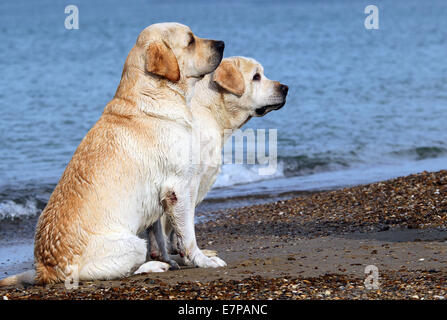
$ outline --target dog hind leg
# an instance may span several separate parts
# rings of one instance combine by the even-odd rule
[[[122,278],[130,275],[146,261],[147,246],[146,241],[132,234],[110,234],[106,236],[96,236],[90,239],[89,247],[81,260],[79,275],[79,280],[108,280]],[[75,277],[78,275],[72,275]]]
[[[176,270],[180,269],[178,264],[175,260],[171,259],[170,255],[168,253],[166,243],[166,239],[162,228],[160,218],[152,227],[153,236],[155,239],[158,249],[160,256],[158,257],[162,262],[166,262],[167,263],[171,266],[170,270]]]
[[[158,260],[161,256],[161,252],[157,243],[157,239],[155,235],[155,229],[154,225],[152,225],[146,230],[147,234],[148,244],[148,255],[147,260]]]

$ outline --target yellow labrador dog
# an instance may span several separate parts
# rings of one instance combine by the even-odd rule
[[[194,192],[195,206],[201,202],[214,183],[220,171],[222,160],[222,150],[226,140],[234,130],[239,129],[253,117],[263,116],[273,110],[277,110],[284,106],[289,87],[265,77],[262,65],[253,59],[244,57],[225,58],[214,72],[206,76],[196,84],[194,95],[191,102],[191,106],[194,119],[194,138],[200,149],[196,149],[199,155],[197,174],[191,184],[196,188]],[[170,252],[175,254],[178,249],[176,245],[177,240],[175,236],[178,232],[174,229],[175,233],[172,232],[172,226],[164,215],[161,222],[164,233],[169,236],[168,242],[171,246]],[[160,246],[164,248],[165,244],[158,241],[150,241],[151,251],[151,256],[156,256]],[[188,260],[176,260],[183,264],[191,264]],[[209,256],[215,255],[212,251],[202,251]]]
[[[187,26],[175,23],[163,23],[149,26],[141,32],[124,65],[121,81],[114,97],[107,105],[101,117],[83,139],[57,185],[38,221],[35,239],[35,270],[7,278],[0,282],[0,286],[29,282],[44,284],[75,280],[113,279],[129,275],[134,272],[165,271],[170,265],[160,262],[146,262],[147,242],[137,236],[160,218],[163,213],[173,221],[187,257],[195,265],[201,267],[219,266],[223,264],[218,258],[207,258],[197,246],[193,230],[194,226],[190,216],[192,207],[189,182],[195,174],[190,168],[189,149],[192,137],[193,117],[187,103],[192,96],[195,83],[218,66],[222,58],[225,43],[196,37]]]

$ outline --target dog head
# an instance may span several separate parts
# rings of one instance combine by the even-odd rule
[[[172,82],[181,82],[191,78],[195,78],[199,79],[204,75],[213,71],[218,66],[222,59],[224,47],[224,42],[214,40],[199,38],[187,26],[177,23],[158,23],[148,27],[141,32],[134,48],[134,57],[130,57],[130,63],[150,74],[167,79]]]
[[[254,116],[258,117],[263,116],[273,110],[277,110],[283,107],[286,101],[286,97],[288,92],[288,86],[284,85],[277,81],[270,80],[264,75],[264,71],[262,65],[252,58],[238,57],[231,57],[223,60],[212,76],[212,80],[221,88],[222,98],[225,106],[230,113],[246,113],[248,118]]]

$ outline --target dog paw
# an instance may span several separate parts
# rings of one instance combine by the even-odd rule
[[[203,249],[202,252],[204,255],[210,258],[213,257],[217,257],[217,251],[213,250],[211,250]]]
[[[165,272],[169,270],[170,266],[168,263],[157,261],[149,261],[140,266],[134,273],[135,274],[147,273],[156,272]]]
[[[223,267],[227,266],[226,262],[218,257],[217,256],[215,257],[208,258],[215,264],[213,265],[217,265],[217,267]]]
[[[203,268],[212,268],[225,267],[227,264],[221,259],[217,257],[207,257],[203,254],[198,257],[198,258],[194,260],[194,264],[196,267]]]
[[[169,260],[168,263],[170,266],[170,268],[168,269],[173,270],[179,270],[180,268],[178,263],[174,260]]]

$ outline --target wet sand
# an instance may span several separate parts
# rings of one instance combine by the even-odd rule
[[[292,199],[234,209],[226,209],[212,213],[214,219],[196,225],[199,247],[217,250],[220,257],[228,263],[227,268],[211,269],[185,268],[160,274],[145,274],[114,281],[81,282],[78,289],[68,291],[63,284],[41,287],[0,289],[0,296],[9,299],[270,299],[447,299],[447,170],[434,173],[423,173],[379,183],[333,191],[305,194]],[[364,281],[366,277],[365,267],[369,265],[377,266],[379,272],[378,289],[366,289]]]

